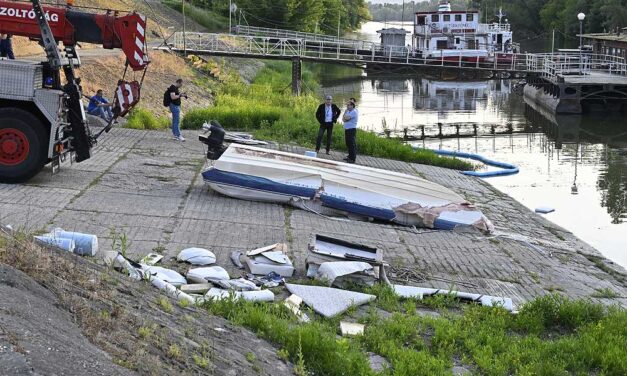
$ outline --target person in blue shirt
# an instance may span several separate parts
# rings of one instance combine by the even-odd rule
[[[111,108],[112,104],[108,100],[103,97],[103,90],[99,89],[96,94],[90,98],[89,104],[87,110],[89,114],[93,115],[98,116],[108,122],[113,118],[113,114]]]
[[[347,104],[347,108],[345,111],[342,119],[345,132],[345,140],[348,151],[348,156],[343,160],[349,163],[356,163],[356,157],[357,147],[356,142],[357,124],[359,116],[358,112],[356,108],[356,102],[352,97]]]

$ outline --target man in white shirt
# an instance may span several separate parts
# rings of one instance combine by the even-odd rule
[[[345,131],[345,140],[348,151],[348,156],[343,160],[349,163],[356,163],[356,157],[357,147],[356,142],[357,124],[359,115],[356,106],[355,98],[351,98],[347,104],[347,108],[344,113],[343,120],[343,124]]]
[[[326,149],[326,154],[330,154],[330,149],[332,137],[333,124],[336,123],[340,115],[341,111],[336,105],[332,103],[332,98],[329,94],[325,98],[325,103],[322,103],[318,108],[316,112],[316,118],[319,124],[320,125],[316,143],[316,152],[319,152],[323,136],[325,131],[327,132]]]

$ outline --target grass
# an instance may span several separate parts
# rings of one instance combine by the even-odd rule
[[[221,31],[228,30],[228,26],[229,22],[228,18],[218,14],[210,10],[204,9],[190,4],[186,1],[185,8],[185,15],[200,25],[207,29],[207,31]],[[174,0],[167,0],[162,3],[177,11],[182,13],[182,2]]]
[[[285,62],[268,62],[258,74],[253,84],[248,85],[236,80],[227,80],[217,89],[215,106],[204,109],[197,109],[187,112],[182,121],[182,128],[191,129],[199,129],[205,121],[216,119],[228,130],[244,130],[253,133],[257,138],[298,145],[309,148],[314,148],[318,129],[318,125],[314,115],[320,99],[312,94],[293,96],[288,85],[291,79],[290,64]],[[358,154],[438,166],[461,170],[473,169],[473,165],[460,159],[439,156],[429,150],[414,149],[398,140],[379,137],[376,133],[358,130]],[[341,125],[336,125],[333,135],[332,149],[343,151],[347,150]],[[305,86],[315,91],[318,87],[314,73],[304,66],[303,71],[303,79]]]
[[[173,305],[167,297],[160,297],[157,302],[157,303],[161,308],[164,312],[169,313],[173,313],[174,309]]]
[[[160,116],[158,117],[148,110],[136,107],[131,110],[124,125],[125,128],[138,129],[155,130],[166,129],[170,126],[171,122],[169,118],[165,116]]]
[[[578,374],[627,375],[627,358],[623,357],[624,345],[627,341],[627,312],[615,307],[607,307],[585,300],[570,300],[559,295],[544,296],[524,305],[518,315],[513,315],[503,309],[456,303],[445,299],[432,304],[414,300],[402,301],[392,295],[389,287],[375,286],[367,291],[377,295],[377,304],[393,314],[384,319],[372,308],[359,321],[367,325],[364,335],[352,338],[337,337],[339,319],[316,318],[310,323],[300,323],[279,303],[255,303],[230,300],[206,303],[204,307],[211,313],[221,316],[249,329],[278,346],[280,358],[292,360],[301,375],[376,375],[369,367],[367,352],[379,354],[390,362],[391,368],[383,371],[379,375],[447,375],[455,364],[461,364],[475,373],[487,375],[557,375]],[[441,317],[418,315],[416,307],[434,305],[441,309]],[[452,306],[458,307],[453,311],[447,309]]]

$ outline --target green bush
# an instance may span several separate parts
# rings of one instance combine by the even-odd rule
[[[124,128],[139,129],[154,130],[165,129],[169,127],[171,123],[170,119],[165,116],[160,116],[158,117],[148,110],[135,107],[137,108],[132,109],[127,118]]]

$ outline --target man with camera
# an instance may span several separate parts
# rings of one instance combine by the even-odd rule
[[[169,102],[168,106],[172,115],[172,130],[175,140],[183,142],[185,141],[185,138],[181,135],[180,130],[180,116],[181,98],[188,98],[186,93],[181,93],[180,90],[183,85],[183,80],[179,78],[175,83],[169,87],[165,94],[164,105]]]

